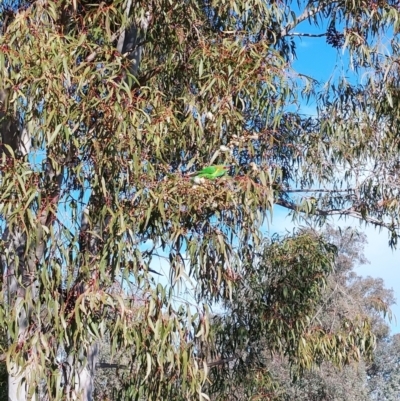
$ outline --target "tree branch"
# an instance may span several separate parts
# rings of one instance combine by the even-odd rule
[[[346,192],[350,193],[354,191],[354,189],[352,188],[344,190],[326,189],[304,188],[306,189],[288,189],[283,191],[286,193],[346,193]]]
[[[302,33],[292,32],[294,33],[290,33],[286,34],[286,36],[295,37],[293,36],[300,37],[322,37],[327,35],[327,33],[315,34],[306,33]]]
[[[98,46],[96,50],[95,50],[88,56],[85,59],[86,62],[90,62],[94,60],[97,55],[101,52],[102,48],[102,46]],[[111,36],[110,42],[113,43],[120,35],[119,31]]]
[[[329,210],[315,209],[312,214],[316,216],[328,217],[329,216],[344,216],[353,217],[359,220],[362,220],[366,222],[389,230],[397,229],[400,227],[395,226],[391,223],[386,223],[378,219],[368,216],[364,216],[359,212],[352,207],[347,209],[331,209]],[[298,205],[283,199],[279,199],[274,203],[276,204],[297,212],[301,212]]]
[[[98,362],[100,363],[96,363],[96,369],[130,369],[130,366],[123,364],[114,363]],[[207,363],[207,367],[209,368],[219,366],[233,361],[237,359],[237,357],[229,357],[231,358],[227,358],[219,360],[208,362]],[[202,369],[204,368],[203,364],[201,364],[200,368]]]
[[[280,35],[281,37],[290,36],[292,36],[288,33],[295,27],[305,20],[310,18],[322,11],[326,6],[331,5],[337,1],[335,1],[331,3],[321,3],[316,7],[312,9],[310,9],[306,8],[300,16],[299,16],[293,21],[289,23],[281,30]]]

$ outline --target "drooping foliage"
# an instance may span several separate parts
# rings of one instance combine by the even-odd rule
[[[266,399],[278,401],[301,400],[317,401],[322,399],[335,400],[363,401],[372,400],[371,394],[382,394],[386,385],[381,378],[386,374],[388,384],[396,380],[396,369],[394,365],[382,368],[386,345],[391,343],[388,324],[383,315],[394,302],[393,291],[384,287],[381,279],[357,276],[354,269],[367,262],[363,250],[366,240],[364,235],[352,229],[340,230],[329,227],[319,236],[332,244],[330,250],[337,249],[334,264],[322,265],[329,253],[314,253],[317,247],[316,236],[309,229],[293,238],[286,238],[281,245],[275,240],[262,259],[271,264],[264,274],[244,277],[242,290],[234,294],[239,299],[227,306],[227,316],[222,320],[229,323],[219,331],[221,338],[238,338],[226,335],[235,323],[243,341],[232,341],[230,349],[226,347],[226,339],[220,342],[224,344],[219,350],[226,362],[218,369],[211,372],[215,385],[221,386],[216,393],[215,399]],[[366,325],[373,336],[366,338],[359,328]],[[254,277],[264,277],[261,283],[254,285]],[[378,353],[375,347],[375,338],[378,344]],[[268,325],[267,329],[261,327],[263,323]],[[349,358],[344,364],[341,358]]]
[[[303,335],[314,294],[320,293],[331,255],[319,240],[301,237],[264,246],[262,229],[276,203],[322,222],[330,215],[353,216],[390,229],[395,242],[398,225],[397,161],[398,155],[396,86],[399,12],[397,2],[327,1],[288,3],[261,1],[107,1],[101,2],[36,0],[4,14],[0,44],[0,82],[7,101],[2,101],[2,136],[0,210],[4,234],[1,244],[1,263],[6,280],[1,286],[0,322],[9,335],[8,364],[14,378],[23,365],[30,395],[38,386],[53,399],[76,397],[82,388],[72,380],[91,358],[95,344],[108,333],[112,352],[123,349],[131,367],[118,399],[190,399],[206,397],[208,347],[214,347],[209,309],[219,303],[237,301],[235,293],[245,275],[256,294],[254,307],[265,304],[252,322],[220,322],[223,331],[232,324],[232,332],[218,339],[218,352],[229,353],[230,342],[245,338],[250,324],[260,329],[259,335],[275,337],[270,349],[288,351],[299,368],[311,366],[317,358],[336,358],[339,364],[370,348],[372,336],[364,322],[349,322],[343,333],[344,349],[321,349],[313,337],[328,335],[322,331]],[[345,44],[351,65],[368,77],[363,84],[353,86],[343,78],[319,92],[315,82],[292,69],[297,25],[306,21],[315,26],[321,18],[328,24],[327,43],[336,47]],[[232,164],[228,176],[195,187],[186,174],[211,164]],[[303,96],[317,98],[319,114],[315,119],[298,114]],[[155,259],[162,257],[166,273],[158,284],[151,270]],[[391,32],[390,57],[380,49],[381,38],[385,32]],[[276,286],[267,279],[272,268],[282,272],[283,282]],[[192,288],[193,302],[181,301],[179,293]],[[26,134],[18,138],[10,134],[10,120],[17,131]],[[286,300],[278,313],[273,295]],[[252,300],[247,299],[233,311],[247,310]],[[270,292],[265,300],[260,289],[265,285]],[[298,316],[290,302],[299,303]]]
[[[215,345],[213,359],[221,358],[221,366],[211,372],[215,399],[268,399],[272,400],[301,399],[312,399],[314,391],[318,400],[323,391],[330,393],[321,382],[324,377],[327,385],[333,374],[339,375],[335,369],[357,362],[365,367],[359,375],[353,365],[345,371],[357,382],[357,376],[366,376],[365,364],[372,359],[375,343],[375,336],[379,331],[374,319],[375,313],[387,309],[393,301],[391,292],[386,289],[389,299],[383,295],[379,307],[374,307],[369,298],[373,298],[374,286],[367,280],[359,279],[365,288],[359,294],[349,276],[358,258],[365,259],[357,248],[359,244],[356,238],[352,238],[350,229],[344,233],[342,241],[348,241],[344,247],[338,247],[342,236],[331,228],[322,235],[308,229],[283,239],[275,238],[265,247],[258,261],[254,261],[235,292],[232,302],[225,302],[227,313],[215,318]],[[360,396],[367,393],[366,381],[359,383]],[[329,246],[324,240],[325,236],[333,241]],[[357,258],[348,261],[349,253]],[[305,385],[304,393],[300,388]]]

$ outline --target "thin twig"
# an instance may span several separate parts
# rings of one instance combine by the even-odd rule
[[[327,33],[315,34],[306,33],[302,33],[292,32],[294,33],[289,33],[285,35],[285,36],[308,37],[322,37],[327,35]]]
[[[305,188],[303,189],[288,189],[283,191],[286,193],[308,193],[312,192],[325,193],[347,193],[345,192],[351,193],[354,191],[351,187],[351,189],[340,190],[330,189],[319,189],[309,188]]]

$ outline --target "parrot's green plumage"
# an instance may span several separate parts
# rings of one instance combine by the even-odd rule
[[[211,180],[224,176],[227,172],[229,170],[230,166],[224,165],[211,165],[213,166],[208,166],[203,168],[203,169],[196,172],[194,174],[195,177],[203,178]]]

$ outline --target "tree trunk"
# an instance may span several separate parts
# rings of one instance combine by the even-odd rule
[[[98,352],[98,344],[96,343],[89,346],[87,352],[75,353],[70,352],[67,358],[66,364],[66,371],[64,372],[64,376],[67,398],[68,401],[92,401],[94,394],[94,385],[95,369]]]
[[[1,260],[1,266],[7,277],[8,291],[8,307],[14,310],[18,331],[18,342],[22,347],[25,339],[29,336],[28,327],[29,315],[31,311],[31,306],[25,301],[28,294],[31,300],[35,299],[36,295],[36,284],[32,280],[28,269],[25,268],[25,251],[26,237],[15,227],[12,234],[7,226],[3,236],[3,240],[7,245],[6,255],[2,255]],[[24,358],[20,355],[17,355],[17,359],[11,359],[8,367],[9,371],[8,386],[8,395],[9,401],[24,401],[28,399],[30,394],[35,401],[34,394],[35,388],[28,388],[28,383],[33,377],[33,372],[30,367],[28,358]],[[36,353],[32,350],[31,357]],[[23,368],[25,362],[27,366]],[[9,341],[11,340],[9,335]]]
[[[5,251],[1,256],[0,261],[1,268],[7,278],[7,290],[9,314],[14,316],[17,329],[17,342],[16,349],[21,352],[14,352],[9,363],[8,397],[10,401],[18,401],[35,400],[39,380],[35,378],[36,371],[35,366],[38,362],[34,360],[36,356],[36,349],[32,348],[28,350],[24,349],[25,342],[30,337],[29,324],[34,306],[38,293],[38,286],[37,277],[38,261],[42,260],[46,246],[46,240],[43,227],[48,227],[52,219],[51,205],[58,203],[59,192],[63,173],[56,175],[50,164],[46,170],[46,179],[57,183],[49,195],[50,203],[45,205],[37,217],[37,227],[34,234],[30,239],[30,249],[27,249],[27,235],[17,224],[9,220],[2,238],[6,246]],[[15,345],[15,338],[13,343],[9,334],[10,345]]]

